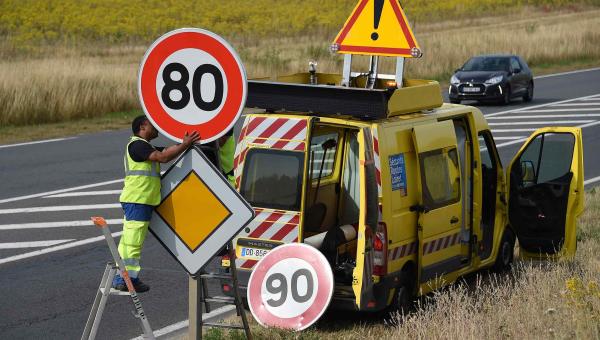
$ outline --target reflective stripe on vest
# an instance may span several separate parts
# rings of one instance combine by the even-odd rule
[[[137,162],[132,159],[129,154],[129,146],[134,142],[139,140],[148,142],[142,138],[133,135],[125,149],[124,161],[125,175],[125,179],[124,188],[120,197],[120,202],[129,203],[135,203],[155,206],[159,204],[161,199],[160,186],[160,163],[151,161]]]

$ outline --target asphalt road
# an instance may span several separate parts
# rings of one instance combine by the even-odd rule
[[[80,337],[106,262],[110,257],[106,244],[96,228],[85,224],[91,215],[101,215],[109,220],[113,232],[120,232],[122,214],[118,204],[118,193],[122,186],[122,154],[130,132],[122,130],[80,135],[68,139],[21,145],[0,145],[0,277],[0,339],[42,338],[71,339]],[[593,185],[600,179],[600,156],[595,151],[600,133],[600,69],[536,79],[535,99],[529,104],[518,100],[507,106],[485,105],[477,105],[488,117],[505,167],[533,129],[545,126],[583,126],[586,184]],[[151,291],[140,296],[154,330],[187,319],[187,274],[153,237],[149,236],[143,250],[143,279],[151,285]],[[100,326],[99,339],[125,339],[140,335],[139,322],[131,316],[131,301],[126,297],[111,297]],[[170,144],[163,138],[155,144]]]

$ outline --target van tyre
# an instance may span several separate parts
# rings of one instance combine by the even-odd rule
[[[511,268],[514,258],[514,253],[515,239],[514,235],[511,230],[505,229],[500,245],[494,268],[496,271],[501,272],[509,270]]]
[[[395,294],[390,307],[390,313],[392,316],[396,312],[404,315],[408,313],[413,309],[414,305],[414,284],[409,280],[405,278],[400,285],[395,289]]]

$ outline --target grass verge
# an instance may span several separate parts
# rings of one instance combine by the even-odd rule
[[[329,313],[315,325],[302,332],[297,333],[274,329],[265,329],[252,322],[252,332],[256,339],[329,339],[333,340],[348,339],[556,339],[572,338],[583,339],[600,339],[600,260],[597,255],[600,251],[600,192],[592,190],[586,193],[586,210],[579,220],[578,249],[576,256],[572,261],[546,262],[517,261],[510,273],[498,274],[485,272],[479,273],[449,287],[429,295],[419,301],[414,312],[404,315],[395,315],[385,320],[370,315],[347,312]],[[242,332],[213,329],[206,333],[206,339],[243,339]]]

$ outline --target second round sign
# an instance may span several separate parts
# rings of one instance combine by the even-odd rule
[[[198,131],[202,143],[210,142],[222,136],[232,128],[243,110],[247,93],[247,81],[244,67],[234,49],[223,39],[214,33],[200,29],[187,28],[172,31],[157,39],[148,50],[141,63],[138,81],[138,91],[141,105],[146,115],[162,134],[175,141],[181,142],[186,132]]]
[[[268,327],[275,327],[296,330],[302,330],[308,327],[318,320],[327,308],[331,300],[334,286],[333,274],[329,264],[321,252],[307,244],[293,243],[279,246],[271,251],[255,265],[249,281],[247,295],[250,310],[257,321],[262,325]]]

